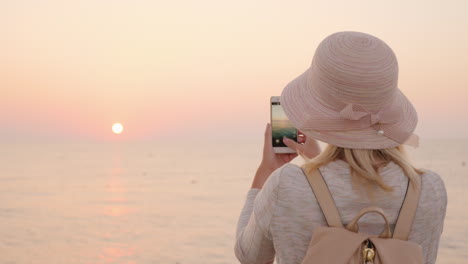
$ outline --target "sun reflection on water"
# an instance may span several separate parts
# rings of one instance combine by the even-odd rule
[[[104,221],[106,223],[100,231],[99,236],[106,242],[97,254],[97,259],[98,263],[107,264],[121,263],[128,264],[136,264],[135,258],[136,254],[136,249],[127,243],[127,236],[132,228],[128,226],[128,218],[135,212],[134,208],[129,206],[128,187],[126,183],[123,179],[123,175],[126,171],[121,167],[122,161],[122,152],[118,151],[113,153],[113,162],[109,177],[106,181],[103,190],[103,205],[100,211],[100,215],[107,217]]]
[[[131,260],[126,261],[123,259],[127,259],[130,258],[135,255],[135,249],[127,246],[123,246],[121,247],[107,247],[103,249],[102,250],[99,256],[99,263],[109,263],[107,264],[115,263],[136,264],[136,262]]]

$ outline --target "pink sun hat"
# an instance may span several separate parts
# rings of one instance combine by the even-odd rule
[[[282,91],[280,101],[288,118],[295,127],[307,136],[336,146],[355,149],[378,149],[391,148],[403,144],[417,147],[419,139],[413,132],[416,127],[418,119],[416,110],[408,99],[398,88],[398,65],[396,57],[392,50],[386,43],[374,36],[364,33],[347,31],[334,33],[323,40],[317,48],[310,67],[303,73],[289,83]]]

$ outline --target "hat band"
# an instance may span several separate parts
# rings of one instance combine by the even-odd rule
[[[419,140],[417,136],[410,131],[406,131],[395,125],[400,122],[404,115],[401,108],[382,108],[376,113],[371,113],[361,106],[356,104],[348,103],[344,108],[333,116],[329,116],[321,118],[310,118],[306,120],[299,129],[306,130],[338,131],[357,130],[373,127],[380,135],[385,136],[399,143],[417,147]]]

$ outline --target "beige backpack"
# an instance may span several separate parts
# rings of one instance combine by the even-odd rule
[[[305,174],[320,206],[328,224],[328,227],[319,227],[315,229],[310,243],[302,264],[365,264],[369,263],[382,264],[402,264],[423,263],[422,250],[421,246],[415,243],[407,241],[419,199],[420,189],[415,187],[410,183],[394,229],[393,236],[388,221],[382,209],[374,206],[365,208],[345,227],[343,225],[334,201],[324,180],[318,169],[310,175]],[[370,212],[374,212],[380,214],[386,222],[382,233],[378,236],[369,235],[362,233],[358,233],[358,221],[361,217]],[[419,177],[418,181],[421,182]]]

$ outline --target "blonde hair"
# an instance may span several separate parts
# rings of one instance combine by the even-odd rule
[[[328,145],[319,155],[312,159],[303,156],[306,162],[302,167],[308,175],[314,170],[332,161],[340,159],[346,161],[349,165],[351,174],[355,187],[365,187],[369,196],[373,197],[373,186],[377,186],[388,192],[393,191],[392,187],[387,185],[380,174],[379,169],[385,166],[390,162],[397,164],[415,187],[419,185],[418,174],[421,175],[424,171],[414,168],[405,153],[403,146],[399,146],[392,148],[372,150],[368,149],[352,149],[339,147],[332,145]]]

